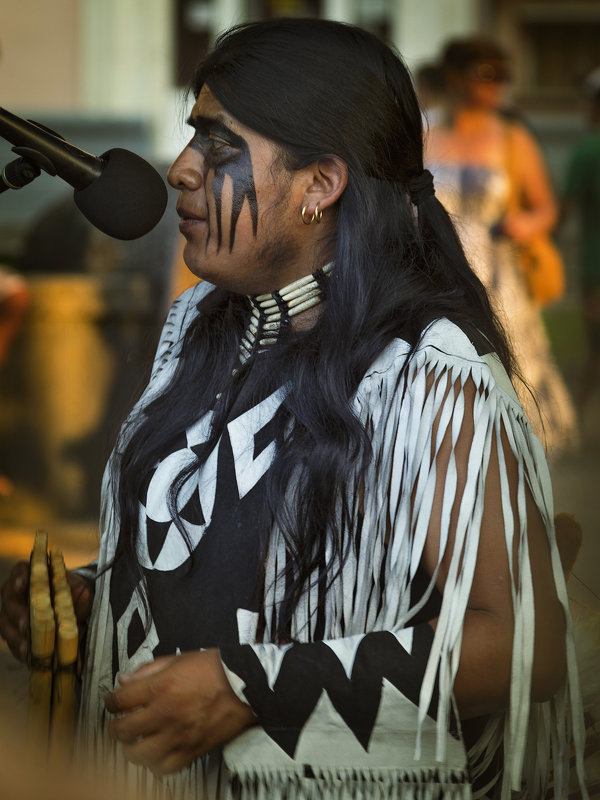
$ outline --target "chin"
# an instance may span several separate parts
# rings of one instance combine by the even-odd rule
[[[191,272],[199,278],[221,289],[238,294],[252,294],[261,292],[255,292],[247,286],[243,280],[237,280],[232,276],[212,271],[209,269],[198,266],[193,268],[189,267]]]

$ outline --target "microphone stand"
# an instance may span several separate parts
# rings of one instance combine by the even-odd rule
[[[19,157],[5,166],[0,176],[0,193],[10,189],[17,190],[30,183],[41,174],[41,168],[35,163],[23,157]]]
[[[0,193],[10,189],[17,190],[27,185],[40,175],[42,169],[52,176],[57,174],[56,168],[50,159],[35,147],[35,137],[30,146],[16,145],[10,149],[20,157],[6,165],[0,176]],[[10,134],[11,128],[7,125],[8,136],[4,130],[5,117],[20,122],[24,122],[4,109],[0,109],[2,115],[0,119],[0,136],[9,142],[14,143],[13,139]],[[64,137],[46,126],[31,120],[27,120],[32,124],[59,140],[64,141]]]
[[[25,120],[0,107],[0,136],[13,144],[12,151],[18,159],[6,165],[0,176],[0,193],[10,189],[19,189],[34,180],[42,170],[51,176],[59,176],[74,189],[73,195],[75,204],[92,225],[113,238],[128,240],[139,237],[149,232],[163,215],[168,199],[166,187],[159,173],[147,162],[135,154],[121,148],[113,148],[98,158],[69,143],[60,135],[45,126],[31,120]]]

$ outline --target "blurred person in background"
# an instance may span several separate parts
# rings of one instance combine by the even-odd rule
[[[578,408],[583,413],[597,384],[600,365],[600,68],[595,83],[590,76],[586,84],[589,108],[589,131],[575,146],[571,154],[567,170],[563,204],[563,216],[576,212],[579,225],[580,283],[587,349],[586,356],[575,397]]]
[[[0,266],[0,368],[7,359],[11,345],[24,320],[29,303],[29,291],[24,280],[16,274]]]
[[[372,34],[337,22],[280,19],[240,26],[222,35],[195,74],[190,140],[168,172],[177,191],[186,265],[202,280],[174,302],[163,330],[150,383],[122,429],[106,473],[99,564],[70,575],[81,619],[94,595],[87,635],[79,741],[106,772],[114,769],[152,800],[410,798],[482,796],[524,790],[530,800],[542,800],[552,772],[559,793],[567,790],[571,730],[581,764],[582,718],[569,628],[566,589],[555,537],[550,479],[544,453],[512,388],[518,374],[509,346],[423,163],[423,126],[412,80],[401,59]],[[27,564],[21,563],[3,585],[0,630],[15,655],[27,658]]]
[[[424,114],[425,128],[440,122],[445,108],[445,81],[443,68],[438,63],[427,63],[420,66],[415,73],[415,86],[419,103]]]
[[[29,303],[29,291],[24,280],[14,273],[0,266],[0,381],[2,381],[2,368],[9,355],[10,349],[16,335],[23,324]],[[12,481],[0,471],[0,497],[8,495],[13,491]]]
[[[537,235],[551,230],[557,221],[557,207],[539,146],[514,112],[504,113],[504,107],[510,74],[509,60],[504,50],[492,39],[476,36],[455,39],[448,42],[442,54],[446,88],[446,106],[444,118],[431,128],[426,136],[426,162],[434,174],[439,198],[453,217],[473,268],[485,285],[509,336],[526,382],[533,391],[539,410],[527,392],[521,392],[521,400],[551,459],[578,445],[577,421],[572,402],[554,359],[538,306],[532,300],[518,260],[517,245],[527,243]]]

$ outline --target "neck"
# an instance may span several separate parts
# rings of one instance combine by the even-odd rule
[[[249,295],[248,299],[251,307],[251,314],[249,322],[240,344],[240,359],[243,363],[266,347],[276,343],[283,327],[291,327],[297,330],[308,329],[318,317],[320,311],[317,307],[321,302],[327,289],[328,276],[334,266],[331,261],[322,268],[291,283],[276,291],[260,295]]]
[[[290,326],[293,330],[300,331],[308,330],[313,327],[316,322],[323,311],[323,300],[320,303],[292,317],[290,321]]]
[[[459,126],[463,128],[468,129],[475,127],[483,122],[496,117],[496,110],[487,107],[478,105],[462,105],[455,108],[452,114],[455,126]]]
[[[458,105],[460,106],[450,107],[446,122],[446,127],[463,136],[467,137],[471,135],[478,136],[484,131],[497,124],[499,118],[497,113],[494,109],[478,106],[472,106]]]

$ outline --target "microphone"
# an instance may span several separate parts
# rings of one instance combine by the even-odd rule
[[[74,201],[86,218],[101,231],[117,239],[128,240],[138,238],[149,232],[161,218],[167,205],[167,190],[163,179],[153,167],[138,155],[121,148],[114,148],[97,157],[69,143],[60,135],[39,123],[23,119],[0,107],[0,136],[15,145],[12,149],[17,155],[51,175],[57,175],[74,188]],[[6,178],[8,166],[2,178],[6,188],[20,188],[26,181],[11,182]]]

